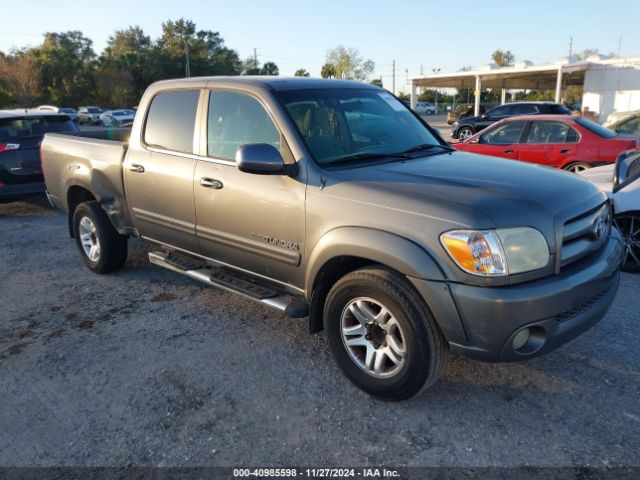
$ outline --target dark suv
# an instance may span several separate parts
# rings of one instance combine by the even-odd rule
[[[75,123],[66,115],[45,112],[27,113],[17,112],[0,112],[0,198],[14,198],[29,194],[41,193],[45,191],[44,180],[41,167],[40,148],[45,133],[52,132],[75,132],[79,130]]]
[[[508,117],[520,115],[530,115],[551,114],[570,115],[570,110],[563,105],[551,102],[515,102],[497,106],[491,109],[481,116],[472,116],[463,118],[453,123],[451,134],[453,138],[463,141],[480,131],[498,121]]]

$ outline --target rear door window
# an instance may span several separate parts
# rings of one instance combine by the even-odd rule
[[[208,155],[212,157],[234,160],[237,149],[241,146],[246,144],[267,143],[280,151],[280,134],[273,122],[259,101],[252,96],[238,92],[220,91],[214,91],[210,93],[208,116]]]
[[[514,115],[521,115],[536,114],[540,112],[538,105],[528,104],[516,104],[512,105],[512,109],[511,114]]]
[[[488,115],[493,117],[498,116],[505,116],[510,114],[511,110],[511,106],[507,105],[503,105],[503,106],[496,107],[492,109],[488,112]]]
[[[533,121],[529,131],[525,143],[532,144],[548,144],[569,143],[573,143],[577,142],[579,137],[576,131],[567,124],[565,123],[549,121]]]
[[[200,92],[199,90],[176,90],[157,94],[153,99],[149,108],[144,131],[144,143],[151,147],[185,153],[193,153],[194,132],[197,108]]]

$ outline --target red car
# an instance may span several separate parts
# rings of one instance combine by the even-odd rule
[[[529,116],[511,117],[498,122],[461,143],[453,144],[456,149],[466,151],[545,165],[576,172],[595,166],[614,163],[618,154],[626,150],[638,148],[639,142],[636,137],[615,133],[586,118],[558,115],[540,115],[533,118]]]

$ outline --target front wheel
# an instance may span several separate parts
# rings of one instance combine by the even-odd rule
[[[73,216],[74,237],[83,259],[88,268],[97,273],[102,274],[111,272],[122,268],[126,262],[127,254],[127,237],[119,234],[115,229],[99,203],[95,201],[89,201],[80,204],[76,209]]]
[[[474,134],[473,129],[469,127],[463,127],[458,130],[458,138],[460,141],[464,141],[473,136]]]
[[[586,162],[575,162],[565,166],[563,169],[574,173],[578,173],[588,169],[592,167],[592,165]]]
[[[353,272],[343,277],[331,289],[325,302],[324,319],[329,344],[337,364],[353,383],[371,395],[390,400],[401,400],[409,398],[435,383],[441,373],[446,360],[447,344],[427,307],[403,276],[382,267],[371,267]]]
[[[614,224],[622,234],[625,252],[624,250],[623,262],[621,266],[621,270],[626,272],[635,273],[640,272],[640,213],[622,213],[615,216],[613,220]]]

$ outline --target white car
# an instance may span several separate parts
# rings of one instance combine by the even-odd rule
[[[101,123],[105,126],[113,126],[124,127],[131,126],[133,122],[135,114],[134,110],[124,109],[119,110],[110,110],[103,112],[100,116]]]
[[[621,231],[626,249],[621,270],[631,272],[640,272],[640,150],[630,150],[620,154],[614,164],[588,169],[578,173],[593,183],[602,191],[608,195],[611,200],[613,208],[613,223]]]
[[[415,112],[421,115],[432,115],[436,114],[436,107],[430,102],[416,102]]]

